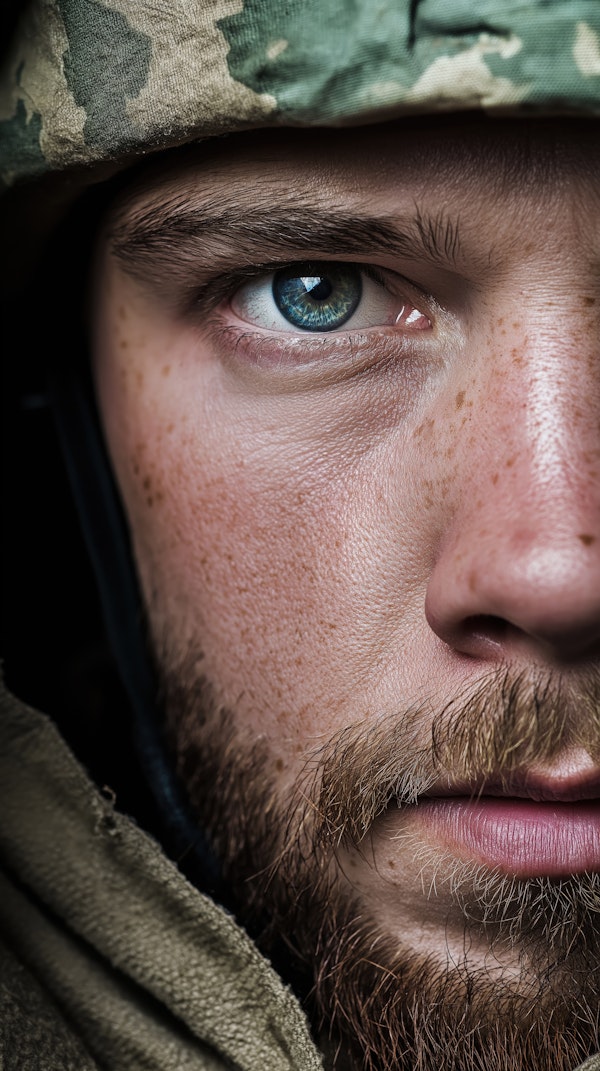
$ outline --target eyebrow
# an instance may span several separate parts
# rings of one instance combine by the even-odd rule
[[[180,201],[130,210],[117,215],[109,229],[109,240],[113,252],[127,272],[142,281],[164,282],[166,277],[189,276],[190,267],[208,262],[213,270],[262,266],[275,261],[293,261],[303,254],[332,257],[386,255],[402,259],[423,260],[448,268],[455,264],[460,255],[458,220],[453,220],[442,210],[433,216],[424,213],[416,205],[413,214],[392,219],[360,214],[349,214],[338,207],[317,210],[308,205],[302,207],[296,198],[293,203],[279,203],[271,208],[218,203],[195,205]]]

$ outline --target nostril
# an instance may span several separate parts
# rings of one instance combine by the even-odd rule
[[[471,632],[479,634],[485,634],[489,636],[500,640],[505,638],[507,632],[511,626],[505,619],[495,615],[489,615],[481,614],[466,617],[464,623],[465,630]]]
[[[464,655],[477,658],[491,658],[506,657],[510,650],[514,651],[522,644],[525,634],[510,621],[498,615],[467,615],[457,623],[450,638],[451,645]]]
[[[499,616],[491,615],[472,615],[465,618],[462,624],[463,635],[498,643],[505,643],[510,633],[516,631],[512,624]]]

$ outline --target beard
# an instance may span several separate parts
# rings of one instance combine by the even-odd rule
[[[600,1046],[600,873],[583,873],[564,878],[515,878],[423,845],[409,833],[401,847],[422,873],[424,904],[440,899],[447,905],[446,929],[461,935],[461,955],[422,952],[379,923],[348,875],[348,860],[370,858],[373,834],[396,809],[413,809],[432,785],[446,778],[482,786],[492,777],[496,787],[515,773],[552,759],[569,748],[582,747],[600,765],[600,683],[596,674],[577,686],[546,677],[517,676],[506,668],[490,674],[476,690],[435,710],[426,702],[367,727],[350,725],[308,757],[292,788],[281,792],[278,767],[265,740],[251,741],[236,723],[235,715],[218,704],[211,682],[197,674],[198,658],[161,660],[167,732],[177,771],[192,808],[222,866],[235,914],[302,998],[328,1066],[336,1071],[388,1071],[393,1068],[415,1071],[570,1071]],[[485,942],[486,956],[471,954]]]

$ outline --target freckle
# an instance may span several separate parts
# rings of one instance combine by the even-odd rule
[[[515,461],[515,460],[514,456],[513,458],[509,458],[506,462],[506,467],[509,468],[513,466]]]
[[[152,508],[154,500],[153,499],[151,496],[149,496],[146,501],[148,507]]]
[[[275,765],[276,769],[280,772],[284,769],[284,765],[283,761],[279,756],[276,761]]]
[[[595,542],[596,538],[595,536],[588,534],[579,534],[578,538],[581,541],[583,545],[588,546],[592,545]]]
[[[491,481],[493,485],[497,484],[499,476],[499,475],[500,474],[496,473],[492,476]]]
[[[120,348],[124,350],[128,348],[128,340],[123,338],[120,342]]]
[[[148,491],[150,490],[151,486],[151,477],[147,476],[146,476],[143,481],[143,488]]]
[[[173,423],[169,423],[167,426],[166,430],[168,434],[172,433],[173,429],[174,429],[174,425]]]
[[[593,297],[587,296],[583,298],[583,305],[589,307],[595,305],[596,301],[597,300]]]
[[[164,365],[162,369],[162,374],[165,378],[166,377],[170,374],[171,366],[169,365]]]
[[[464,390],[457,393],[455,400],[455,406],[457,410],[461,409],[464,403],[465,396],[465,392]]]

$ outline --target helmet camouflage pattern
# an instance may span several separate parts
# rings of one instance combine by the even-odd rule
[[[33,0],[22,16],[6,63],[0,93],[0,159],[3,183],[69,167],[132,159],[138,154],[224,132],[270,126],[361,124],[409,114],[481,109],[491,114],[597,114],[600,110],[600,5],[597,0],[286,0],[169,0]]]
[[[148,153],[219,134],[266,127],[359,125],[410,115],[481,110],[490,115],[598,115],[600,111],[600,0],[167,0],[29,0],[17,25],[0,77],[0,207],[3,235],[2,284],[6,292],[21,291],[48,237],[85,186],[99,182]]]

